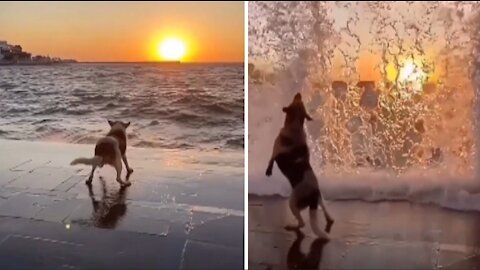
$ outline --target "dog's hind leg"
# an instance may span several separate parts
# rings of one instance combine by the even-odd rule
[[[122,157],[122,158],[127,170],[127,173],[130,174],[133,172],[133,169],[130,168],[128,162],[126,155],[125,153]]]
[[[301,228],[305,226],[305,224],[300,212],[300,208],[298,207],[297,202],[294,195],[293,194],[289,201],[289,206],[291,210],[293,215],[294,215],[298,222],[299,223],[295,226],[296,225],[288,225],[284,228],[288,230],[289,230]]]
[[[329,213],[325,205],[325,203],[322,195],[320,192],[320,205],[324,213],[324,215],[328,225],[329,225],[333,224],[334,220]]]
[[[319,202],[321,199],[321,195],[320,191],[317,189],[312,192],[306,197],[305,198],[309,207],[309,213],[310,223],[312,230],[318,237],[326,239],[329,239],[328,234],[327,234],[319,227],[317,214],[318,212],[318,206]]]
[[[93,164],[92,167],[92,169],[88,179],[86,180],[86,184],[89,185],[92,183],[93,178],[95,169],[96,169],[97,165],[98,164]]]
[[[116,180],[122,187],[126,185],[125,184],[121,179],[122,165],[122,161],[120,157],[120,155],[117,155],[115,159],[115,163],[116,175]]]
[[[329,236],[323,230],[319,228],[317,215],[318,209],[316,208],[312,208],[312,206],[309,210],[310,225],[311,225],[312,230],[318,237],[326,239],[329,239]]]

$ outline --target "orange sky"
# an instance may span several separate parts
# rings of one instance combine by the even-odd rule
[[[82,61],[152,61],[159,60],[155,49],[162,38],[172,36],[178,37],[184,40],[187,46],[187,54],[183,62],[244,62],[244,2],[118,2],[114,3],[102,2],[27,2],[2,2],[0,10],[0,40],[6,40],[11,44],[19,44],[27,51],[33,54],[47,55],[64,58],[72,58]]]
[[[376,9],[371,7],[374,3],[370,2],[350,1],[348,5],[343,6],[339,1],[331,1],[326,4],[330,16],[333,20],[333,30],[337,37],[329,36],[332,42],[338,39],[339,43],[335,45],[330,75],[333,80],[343,80],[353,79],[381,81],[382,75],[379,69],[382,59],[382,47],[376,39],[380,37],[383,41],[390,40],[389,51],[397,52],[399,42],[406,51],[396,56],[400,63],[399,70],[395,67],[392,54],[387,56],[387,79],[393,80],[406,63],[410,62],[413,53],[415,57],[415,63],[422,71],[422,62],[433,64],[434,68],[428,72],[427,80],[435,82],[446,73],[446,58],[449,57],[449,63],[454,64],[451,58],[456,59],[455,52],[450,55],[445,53],[447,42],[445,32],[451,33],[455,32],[460,35],[464,26],[458,19],[452,19],[449,12],[457,14],[454,3],[443,2],[433,11],[427,11],[435,5],[419,1],[415,2],[410,5],[403,1],[395,1],[378,3],[378,11],[388,19],[382,22],[373,20],[379,18],[371,11]],[[258,59],[252,58],[248,59],[261,69],[270,70],[271,64],[275,65],[277,60],[289,55],[280,50],[279,56],[274,52],[268,55],[268,59],[264,59],[266,55],[258,55]],[[450,41],[457,48],[457,54],[461,47],[465,47],[463,53],[468,52],[468,35],[461,35],[461,39],[454,38]],[[419,35],[424,53],[414,49],[415,45],[413,32],[407,27],[413,25],[421,31]],[[393,27],[385,27],[378,35],[375,31],[380,29],[385,21],[394,22],[400,37],[397,41]],[[272,46],[265,43],[263,37],[256,43],[254,37],[250,36],[250,46],[255,47]],[[272,38],[271,44],[277,43],[289,53],[295,50],[294,46],[285,46],[280,38],[277,42]],[[474,13],[466,2],[458,6],[466,6],[463,13],[466,19]],[[360,44],[345,30],[349,22],[351,31],[358,36]],[[302,21],[298,13],[294,13],[293,22]],[[340,51],[341,50],[351,57],[345,60]],[[354,69],[352,78],[346,78],[346,74]],[[255,21],[250,21],[248,25],[256,25]],[[386,4],[389,8],[379,8]],[[286,33],[289,35],[296,35],[296,33]],[[426,18],[425,14],[432,14]],[[261,23],[261,27],[268,28]],[[310,13],[307,9],[305,15]]]

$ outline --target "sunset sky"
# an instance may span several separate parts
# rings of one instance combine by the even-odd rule
[[[71,3],[53,2],[2,2],[0,10],[0,40],[5,40],[12,44],[19,44],[27,51],[35,55],[39,54],[65,58],[71,58],[81,61],[154,61],[163,60],[159,49],[163,40],[170,39],[180,40],[185,46],[185,55],[180,59],[184,62],[244,62],[244,2],[119,2],[115,3],[101,2],[75,2]]]
[[[435,64],[433,68],[426,73],[429,81],[437,81],[446,71],[446,57],[458,59],[455,55],[460,52],[464,55],[469,52],[469,36],[462,33],[467,20],[474,13],[468,3],[459,4],[457,8],[454,3],[441,2],[438,6],[433,3],[417,2],[409,4],[401,1],[383,2],[368,2],[352,1],[345,3],[338,1],[331,1],[326,4],[325,9],[329,17],[333,22],[333,33],[323,36],[330,31],[319,31],[320,40],[330,40],[329,46],[333,49],[330,73],[333,80],[342,80],[347,76],[345,71],[354,70],[354,79],[378,81],[382,79],[380,67],[381,63],[387,64],[387,79],[395,80],[397,74],[402,74],[402,70],[410,70],[414,62],[418,69],[418,73],[422,73],[422,61]],[[262,14],[263,6],[251,4],[248,15],[256,19],[248,21],[250,27],[258,27],[259,38],[249,36],[249,46],[254,49],[254,56],[248,60],[267,71],[279,61],[283,61],[282,57],[287,56],[293,51],[293,56],[297,47],[290,44],[284,44],[284,40],[291,36],[301,37],[300,33],[304,30],[307,36],[311,34],[309,26],[314,26],[313,22],[308,22],[309,15],[318,11],[308,9],[308,5],[296,10],[285,11],[282,4],[277,5],[279,15],[289,11],[292,16],[277,16],[277,20],[270,20],[276,23],[276,28],[270,26],[266,19],[267,15]],[[389,55],[386,62],[382,58],[382,44],[379,40],[389,44],[389,51],[395,53],[399,64],[399,68],[395,67],[393,56]],[[448,43],[455,44],[456,51],[452,53],[446,47]],[[268,54],[263,52],[265,48],[280,48],[278,53],[272,50]],[[318,37],[307,38],[300,42],[307,44]],[[277,38],[278,33],[283,34],[286,38]],[[399,43],[405,51],[400,54]],[[463,15],[463,21],[459,20],[458,13]],[[344,58],[341,51],[351,58]],[[449,59],[450,66],[453,67],[453,61]],[[290,25],[297,25],[295,31]],[[418,49],[417,44],[421,44],[421,50]],[[349,24],[350,33],[346,30]],[[415,55],[415,62],[411,59]],[[417,34],[414,29],[419,29]],[[386,20],[380,21],[380,17]]]

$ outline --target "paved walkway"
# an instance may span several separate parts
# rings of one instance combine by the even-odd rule
[[[210,153],[162,151],[157,149],[129,149],[129,162],[135,171],[130,177],[133,186],[122,190],[116,182],[114,169],[107,166],[97,172],[91,189],[84,184],[90,169],[86,166],[68,166],[69,162],[76,157],[92,155],[94,146],[0,140],[0,237],[0,264],[2,269],[173,269],[223,269],[230,268],[243,269],[243,199],[243,154],[235,153]]]
[[[447,210],[431,205],[416,205],[405,202],[392,202],[370,203],[354,201],[327,202],[327,207],[336,220],[331,229],[332,240],[328,243],[315,238],[308,225],[304,230],[304,236],[298,233],[285,231],[282,227],[288,222],[293,222],[293,217],[287,210],[287,200],[277,197],[251,197],[249,199],[249,269],[480,269],[480,214],[475,212],[460,212]],[[323,215],[319,215],[321,223],[325,225]]]

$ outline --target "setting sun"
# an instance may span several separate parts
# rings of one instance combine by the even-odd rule
[[[399,78],[398,78],[400,82],[411,82],[422,81],[426,76],[426,75],[420,67],[412,61],[408,60],[409,61],[406,61],[402,68],[400,70]]]
[[[185,56],[187,48],[186,47],[185,42],[177,38],[170,38],[163,40],[158,46],[158,54],[161,59],[167,61],[180,61]]]

